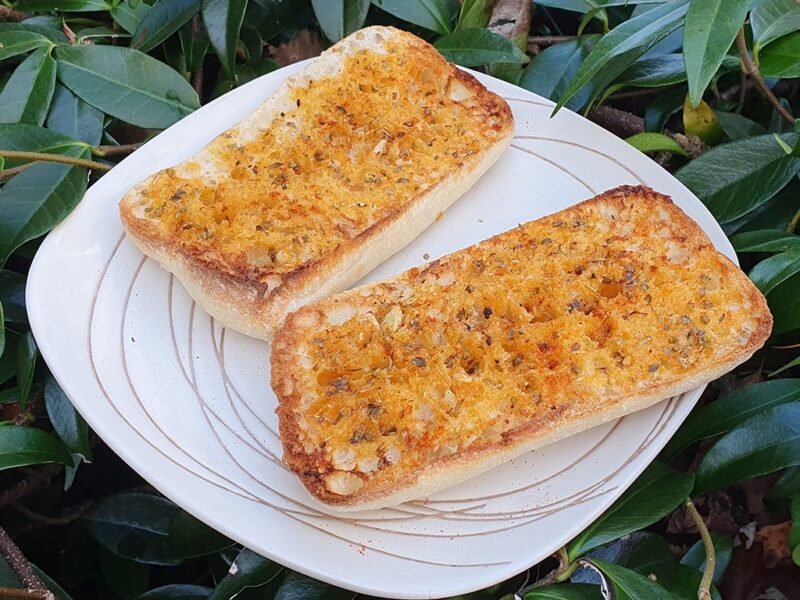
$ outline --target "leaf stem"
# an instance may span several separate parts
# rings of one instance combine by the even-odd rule
[[[749,55],[746,44],[744,28],[741,28],[737,36],[737,46],[746,74],[752,78],[761,93],[782,117],[786,121],[793,127],[796,121],[792,114],[788,112],[772,92],[766,84],[757,67]]]
[[[97,156],[103,157],[121,154],[128,154],[133,152],[142,146],[144,142],[119,145],[103,145],[92,148],[92,153]]]
[[[60,517],[49,517],[35,512],[18,502],[14,502],[11,506],[29,518],[47,525],[66,525],[71,523],[78,519],[84,514],[91,504],[91,501],[80,506],[72,512]]]
[[[44,161],[62,163],[85,167],[101,171],[109,171],[112,167],[105,164],[90,160],[60,155],[34,152],[14,151],[6,151],[0,151],[0,157],[15,159],[37,161]]]
[[[30,591],[35,592],[45,592],[49,594],[47,589],[35,573],[31,565],[17,546],[5,530],[0,526],[0,553],[25,588]]]
[[[685,502],[686,507],[701,536],[705,548],[706,560],[705,566],[697,594],[698,600],[711,600],[712,596],[710,590],[715,569],[716,563],[715,549],[709,532],[702,518],[690,498],[687,498]]]

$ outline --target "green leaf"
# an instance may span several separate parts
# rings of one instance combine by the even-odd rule
[[[800,171],[800,162],[787,156],[770,134],[732,142],[715,147],[689,163],[676,173],[676,177],[700,198],[720,223],[728,223],[742,216],[774,196]],[[792,145],[797,141],[798,135],[782,135],[783,140]]]
[[[246,58],[247,62],[256,61],[261,60],[263,53],[264,44],[261,36],[257,29],[248,24],[244,24],[241,30],[240,35],[241,42],[246,54]]]
[[[24,5],[24,10],[29,11],[58,11],[63,12],[65,11],[76,12],[105,11],[109,8],[104,0],[25,0]]]
[[[725,433],[738,426],[751,417],[769,408],[800,400],[800,379],[781,379],[781,380],[762,382],[723,395],[717,400],[692,412],[678,431],[663,450],[664,456],[673,458],[683,449],[697,441]]]
[[[118,556],[106,550],[101,550],[99,555],[101,571],[105,580],[114,591],[126,600],[136,597],[147,590],[150,577],[150,569],[148,565],[135,562]]]
[[[140,21],[134,33],[130,46],[144,52],[148,52],[157,46],[178,30],[181,26],[191,19],[200,9],[201,0],[161,0],[152,7]]]
[[[778,79],[800,77],[800,31],[784,37],[764,49],[760,57],[759,70],[764,77]]]
[[[701,462],[697,470],[694,494],[699,494],[722,488],[739,481],[767,474],[783,468],[800,464],[800,402],[793,402],[768,409],[752,417],[724,436],[710,449]]]
[[[731,538],[727,535],[717,532],[711,531],[711,536],[714,547],[714,552],[716,561],[712,581],[718,585],[721,581],[723,576],[730,562],[732,556],[733,546]],[[680,561],[680,564],[693,568],[702,573],[704,571],[706,563],[706,554],[704,544],[702,540],[698,540],[687,552]]]
[[[775,40],[790,33],[800,30],[800,5],[794,0],[762,0],[751,10],[750,20],[753,33],[754,53],[758,58],[760,49]]]
[[[165,499],[153,495],[137,493],[124,493],[98,500],[82,519],[89,533],[101,546],[121,557],[147,564],[164,565],[173,565],[179,562],[171,553],[169,542],[169,526],[179,508]]]
[[[248,0],[202,0],[202,17],[208,33],[211,44],[218,56],[223,67],[229,76],[233,76],[235,69],[236,48]]]
[[[312,5],[322,31],[330,41],[337,42],[362,27],[366,18],[370,4],[370,0],[312,0]]]
[[[778,480],[773,486],[766,498],[770,500],[779,499],[785,499],[800,494],[800,467],[794,466],[786,469]]]
[[[764,260],[759,263],[750,271],[749,275],[751,279],[757,285],[764,295],[767,295],[779,285],[800,271],[800,250],[795,250],[775,255]]]
[[[597,586],[577,583],[579,584],[563,584],[547,586],[532,589],[523,595],[523,600],[601,600],[602,596]]]
[[[80,98],[104,112],[134,125],[151,128],[165,128],[199,107],[199,101],[196,93],[189,83],[178,73],[159,61],[134,49],[109,46],[72,46],[56,48],[59,79]]]
[[[661,132],[664,128],[670,117],[682,109],[684,102],[684,90],[680,88],[664,91],[649,104],[646,109],[644,118],[646,131]]]
[[[12,332],[4,330],[5,343],[3,351],[0,355],[0,384],[5,383],[15,376],[16,370],[16,346],[19,336]]]
[[[445,36],[439,39],[433,46],[449,61],[468,67],[499,63],[520,63],[526,60],[526,55],[510,40],[496,33],[483,29],[465,29]]]
[[[0,61],[38,48],[50,46],[51,42],[48,38],[38,33],[26,31],[0,31]]]
[[[646,153],[650,152],[667,151],[686,157],[688,155],[682,146],[672,138],[664,134],[645,132],[626,138],[627,142],[642,152]]]
[[[181,44],[185,58],[187,69],[192,73],[197,71],[201,68],[209,46],[209,39],[205,28],[200,28],[199,31],[193,31],[191,24],[182,27],[179,31],[179,35]]]
[[[129,34],[133,35],[138,27],[140,22],[151,8],[149,4],[144,2],[138,3],[135,8],[128,2],[124,0],[114,4],[109,10],[112,19],[124,30]]]
[[[663,587],[635,571],[611,563],[596,559],[581,561],[582,566],[593,568],[599,571],[606,583],[606,588],[613,593],[612,597],[617,600],[675,600],[673,596]]]
[[[86,189],[86,172],[84,168],[51,163],[38,163],[13,178],[3,187],[3,200],[0,204],[0,265],[4,264],[9,255],[22,244],[45,233],[67,216],[81,198]]]
[[[46,125],[49,130],[56,131],[76,140],[80,140],[92,146],[98,145],[102,137],[104,121],[104,116],[102,112],[80,99],[67,88],[61,84],[57,84],[47,120]]]
[[[373,4],[385,11],[403,20],[444,35],[453,32],[453,24],[458,4],[450,0],[372,0]]]
[[[686,68],[691,106],[695,109],[700,103],[706,89],[717,72],[744,22],[748,7],[748,0],[691,0],[685,21],[683,49]]]
[[[19,390],[18,395],[18,400],[21,410],[26,410],[32,389],[34,372],[38,355],[38,350],[32,333],[28,332],[21,336],[17,345],[16,364],[16,372],[17,382]]]
[[[464,0],[461,5],[458,21],[455,29],[456,31],[464,29],[485,27],[488,23],[491,15],[491,10],[494,0]]]
[[[554,101],[561,97],[596,42],[600,39],[600,35],[585,35],[577,39],[555,44],[545,49],[533,58],[530,63],[525,69],[519,82],[520,86],[532,92]],[[566,108],[576,111],[581,110],[591,98],[593,91],[591,86],[585,86],[566,103]]]
[[[24,427],[8,425],[1,425],[0,430],[0,469],[5,469],[29,465],[57,462],[66,465],[72,465],[72,458],[68,450],[60,440],[43,430],[33,427]]]
[[[769,307],[774,319],[773,332],[776,335],[795,330],[800,328],[800,275],[795,275],[772,291],[768,298]]]
[[[49,48],[41,48],[30,55],[17,67],[6,85],[0,93],[0,123],[27,123],[39,125],[43,124],[54,92],[56,73],[56,62],[50,57]]]
[[[684,0],[677,1],[661,5],[638,16],[622,23],[603,36],[583,63],[565,92],[558,102],[556,110],[565,105],[568,100],[602,71],[601,78],[605,81],[611,81],[623,72],[640,57],[681,25],[688,6]]]
[[[767,130],[759,124],[754,121],[736,113],[728,112],[717,110],[715,113],[722,129],[729,139],[735,140],[767,134]]]
[[[669,0],[536,0],[536,5],[576,12],[585,13],[602,7],[629,6],[643,4],[663,4]]]
[[[73,455],[77,455],[89,462],[93,459],[89,438],[89,429],[87,424],[76,410],[53,376],[49,374],[45,381],[45,400],[47,413],[54,430]]]
[[[1,356],[5,349],[6,338],[5,327],[6,329],[4,311],[3,306],[0,300],[0,354]]]
[[[32,24],[29,21],[25,23],[15,22],[10,22],[6,23],[0,22],[0,33],[15,31],[21,31],[35,33],[43,36],[56,43],[68,43],[66,35],[58,28],[55,29],[50,27]]]
[[[85,143],[48,129],[28,124],[0,124],[0,150],[22,151],[57,154],[79,157],[86,151]],[[6,168],[14,167],[32,161],[12,159],[6,159]]]
[[[181,510],[176,513],[170,526],[170,543],[172,555],[181,559],[188,559],[208,555],[233,546],[234,542],[186,512]]]
[[[219,583],[208,600],[228,600],[247,588],[260,586],[269,582],[277,576],[283,569],[281,565],[272,562],[245,548],[238,555],[232,564],[228,573]]]
[[[194,585],[173,584],[160,587],[149,591],[136,598],[136,600],[204,600],[209,597],[212,591],[210,588]]]
[[[654,88],[674,85],[686,81],[686,74],[683,55],[674,53],[640,59],[636,61],[626,70],[620,76],[615,82],[615,86],[626,86],[646,88]]]
[[[95,27],[88,27],[80,29],[76,32],[78,43],[82,43],[86,40],[90,40],[94,38],[115,38],[119,39],[124,38],[130,38],[131,34],[108,27],[104,26],[99,26]]]
[[[665,540],[657,534],[645,531],[632,533],[592,551],[584,557],[588,559],[600,559],[633,570],[658,582],[668,588],[675,579],[677,566],[675,558]],[[601,584],[601,577],[595,572],[588,569],[582,569],[575,572],[570,579],[574,583],[584,583],[596,585]]]
[[[661,462],[654,462],[614,504],[566,547],[571,562],[590,550],[652,524],[673,511],[690,492],[693,484],[692,474],[676,472]]]
[[[328,584],[293,571],[289,571],[275,594],[274,600],[321,600],[331,584]]]

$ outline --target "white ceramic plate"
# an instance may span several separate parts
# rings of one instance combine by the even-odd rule
[[[506,579],[543,559],[583,529],[617,498],[656,455],[690,410],[702,391],[697,390],[537,451],[430,498],[381,511],[333,515],[311,500],[294,476],[283,467],[274,411],[276,400],[269,387],[269,346],[220,326],[193,303],[180,284],[123,238],[116,202],[129,187],[151,173],[188,158],[259,105],[285,77],[303,66],[298,64],[264,76],[207,105],[156,137],[93,185],[72,215],[49,235],[37,255],[28,280],[27,303],[31,324],[43,356],[63,388],[93,429],[142,476],[180,506],[227,535],[267,557],[306,574],[360,592],[396,598],[442,597],[479,589]],[[372,282],[438,257],[621,184],[643,183],[667,194],[704,228],[719,250],[736,260],[730,245],[709,212],[682,184],[634,148],[578,115],[564,110],[551,120],[552,102],[493,78],[476,74],[483,83],[509,100],[517,122],[514,144],[480,182],[425,233],[365,279]]]

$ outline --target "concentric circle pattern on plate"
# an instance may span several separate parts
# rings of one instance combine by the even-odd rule
[[[76,211],[43,243],[29,277],[28,308],[41,351],[62,386],[89,423],[117,453],[173,501],[236,540],[289,567],[348,588],[381,596],[408,598],[442,597],[477,589],[504,579],[539,561],[579,532],[615,499],[651,461],[690,410],[702,390],[697,390],[537,451],[430,498],[379,511],[335,515],[314,502],[280,460],[274,396],[269,388],[269,346],[224,328],[196,306],[178,282],[124,239],[115,204],[130,186],[156,170],[182,161],[255,108],[287,75],[303,66],[295,65],[259,79],[211,103],[155,138],[94,185]],[[553,103],[487,76],[477,75],[488,87],[508,98],[518,124],[512,147],[476,186],[410,246],[379,267],[365,281],[376,281],[424,262],[423,254],[436,258],[537,217],[549,214],[617,185],[643,183],[669,195],[703,227],[720,250],[734,256],[721,230],[696,198],[665,171],[619,139],[567,110],[550,119]]]

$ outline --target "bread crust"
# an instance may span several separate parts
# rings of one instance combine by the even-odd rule
[[[220,322],[247,335],[269,341],[287,314],[306,304],[347,288],[409,243],[432,223],[459,197],[465,193],[510,145],[513,134],[513,116],[506,102],[483,86],[471,75],[444,62],[450,70],[448,77],[459,82],[477,98],[485,115],[500,120],[501,128],[497,143],[485,148],[478,159],[453,172],[443,180],[392,209],[386,216],[318,259],[287,272],[269,275],[267,285],[262,274],[254,275],[252,268],[244,264],[232,268],[223,266],[213,255],[190,247],[163,232],[157,223],[142,214],[140,205],[145,191],[158,172],[136,186],[119,202],[120,215],[126,233],[142,252],[173,273],[202,308]],[[411,45],[418,52],[436,52],[431,46],[414,36],[390,27],[373,27],[362,31],[369,41],[370,36]],[[278,101],[292,81],[301,80],[310,68],[319,77],[319,67],[313,63],[281,88],[256,112],[262,120],[271,118],[270,114],[280,110]],[[332,69],[369,42],[350,41],[350,45],[342,46],[349,38],[323,54]],[[251,116],[234,128],[246,128],[254,120]],[[190,161],[202,156],[213,142]]]
[[[771,332],[772,318],[763,295],[727,257],[717,253],[723,262],[740,275],[757,325],[746,342],[680,380],[652,385],[603,405],[602,410],[590,405],[591,410],[569,416],[555,410],[503,434],[502,442],[484,444],[432,460],[417,471],[405,474],[402,484],[375,488],[368,485],[348,495],[333,494],[326,489],[321,478],[316,476],[300,442],[301,432],[297,419],[301,399],[299,392],[304,371],[300,349],[306,338],[305,332],[330,325],[330,317],[343,309],[366,310],[372,306],[367,297],[389,290],[397,284],[407,284],[411,279],[409,271],[383,282],[354,289],[308,306],[290,315],[275,337],[272,354],[272,386],[279,400],[277,410],[285,460],[298,476],[311,495],[331,508],[344,511],[375,509],[423,497],[477,475],[520,455],[688,391],[719,377],[746,360],[763,345]],[[668,198],[645,187],[622,186],[587,201],[580,205],[615,203],[635,194],[643,202],[659,203],[668,207],[671,219],[690,239],[701,240],[714,250],[704,231]],[[485,245],[501,244],[504,233],[480,243]],[[471,247],[451,255],[469,252]],[[573,207],[551,217],[568,213]],[[441,262],[446,264],[449,257],[442,257]]]

